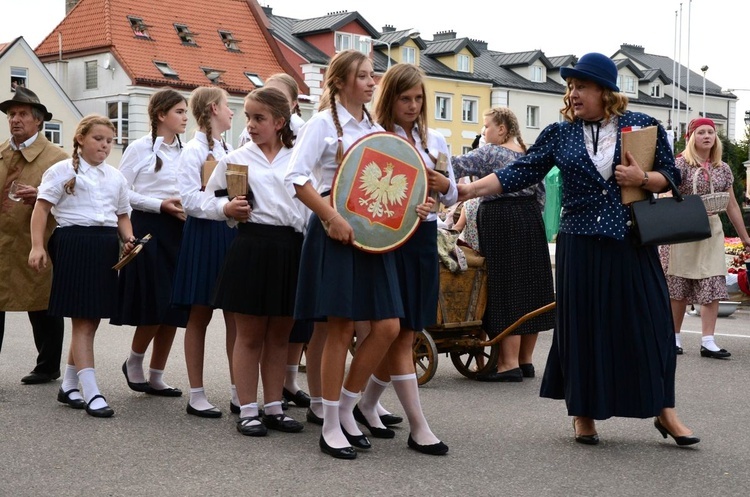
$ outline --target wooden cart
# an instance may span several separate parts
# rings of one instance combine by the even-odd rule
[[[419,385],[424,385],[433,377],[437,369],[439,354],[444,353],[450,356],[451,360],[458,371],[467,378],[472,378],[481,373],[488,373],[497,366],[499,355],[499,341],[513,331],[524,322],[542,313],[554,309],[556,303],[551,303],[524,316],[493,339],[488,341],[482,329],[482,318],[486,306],[487,292],[485,259],[469,247],[462,247],[469,267],[466,271],[454,274],[441,265],[437,324],[417,333],[413,348],[415,367]]]

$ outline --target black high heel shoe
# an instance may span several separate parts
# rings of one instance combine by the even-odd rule
[[[366,435],[362,434],[358,435],[350,435],[341,424],[341,429],[347,440],[352,446],[361,449],[371,449],[371,444],[369,440]]]
[[[395,431],[389,428],[372,427],[366,418],[357,405],[355,405],[353,412],[354,417],[356,421],[365,426],[370,432],[372,436],[376,438],[391,439],[395,437]]]
[[[668,435],[673,438],[678,446],[686,446],[695,444],[700,442],[700,438],[692,435],[688,436],[676,436],[671,433],[666,427],[662,425],[658,417],[654,418],[654,425],[656,429],[660,432],[662,436],[666,439]]]
[[[575,438],[575,442],[587,445],[598,445],[600,441],[599,437],[597,433],[590,435],[579,435],[576,430],[575,423],[576,419],[574,416],[572,424],[574,431]]]

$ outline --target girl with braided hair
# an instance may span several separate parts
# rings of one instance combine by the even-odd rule
[[[121,270],[119,276],[120,297],[117,315],[111,320],[112,324],[137,326],[132,342],[130,354],[122,367],[128,386],[135,391],[155,395],[174,397],[181,396],[181,391],[166,384],[162,378],[177,328],[187,326],[188,310],[171,306],[172,288],[185,218],[177,183],[177,167],[182,147],[179,135],[185,132],[188,119],[186,98],[172,88],[164,88],[153,94],[149,101],[148,110],[151,126],[151,133],[131,142],[125,151],[120,164],[120,171],[128,182],[130,203],[132,208],[131,221],[135,233],[140,237],[151,233],[153,240],[144,246],[141,254]],[[143,361],[146,350],[153,340],[148,382],[144,376]]]
[[[111,267],[117,263],[120,250],[119,241],[124,241],[123,256],[133,249],[135,240],[129,217],[130,209],[127,182],[118,170],[105,162],[111,150],[115,129],[110,120],[100,115],[88,115],[79,122],[74,138],[72,157],[50,167],[43,175],[30,225],[32,248],[29,255],[29,265],[37,270],[47,267],[48,256],[45,247],[44,232],[50,213],[54,216],[57,226],[48,242],[49,256],[55,267],[48,311],[50,315],[70,317],[72,322],[72,337],[65,372],[57,400],[77,409],[85,409],[88,414],[95,417],[110,417],[115,413],[100,392],[96,380],[94,366],[94,337],[101,318],[110,318],[116,311],[118,297],[117,274]],[[83,397],[78,386],[80,381],[83,391]]]
[[[480,250],[487,263],[487,305],[483,320],[483,329],[491,337],[496,336],[522,316],[554,301],[551,265],[541,210],[544,203],[544,189],[540,183],[518,192],[483,197],[477,215]],[[503,168],[512,161],[525,155],[526,149],[515,114],[505,106],[487,110],[484,115],[484,138],[488,144],[451,160],[457,177],[472,176],[483,177]],[[511,335],[499,342],[501,354],[495,371],[476,377],[480,381],[503,382],[518,382],[535,375],[532,356],[539,332],[555,328],[555,314],[547,312],[524,323]]]
[[[318,112],[301,129],[294,147],[286,177],[287,189],[312,210],[303,248],[295,307],[295,318],[326,321],[327,335],[323,349],[321,372],[322,394],[322,401],[323,425],[319,445],[323,452],[337,458],[354,459],[357,455],[351,445],[365,449],[370,447],[369,441],[359,429],[352,413],[358,396],[399,331],[399,319],[403,314],[393,253],[373,254],[358,250],[352,246],[354,235],[352,228],[335,210],[328,199],[334,175],[342,160],[345,149],[365,135],[384,130],[373,122],[365,106],[372,98],[375,84],[372,64],[367,56],[356,50],[344,50],[333,56],[328,69]],[[373,330],[360,345],[351,365],[348,377],[344,380],[346,355],[354,332],[354,321],[369,321]],[[313,338],[323,331],[317,325]]]
[[[193,139],[186,143],[179,160],[178,173],[178,184],[182,205],[187,217],[179,255],[172,298],[173,304],[189,308],[190,312],[185,333],[185,356],[190,386],[190,396],[186,409],[189,414],[209,418],[219,418],[223,413],[208,401],[203,386],[203,372],[206,330],[213,314],[211,300],[216,280],[223,263],[225,254],[237,233],[224,222],[228,218],[245,220],[249,214],[249,205],[245,197],[237,197],[217,211],[212,206],[218,201],[211,192],[203,192],[201,176],[204,162],[208,160],[220,160],[231,150],[220,135],[231,128],[233,112],[228,105],[228,95],[224,90],[216,87],[199,87],[192,92],[189,101],[189,106],[198,126]],[[224,312],[226,331],[226,349],[230,367],[231,393],[230,410],[239,406],[232,371],[232,351],[234,346],[235,332],[234,320],[229,312]],[[208,205],[204,208],[204,199]]]

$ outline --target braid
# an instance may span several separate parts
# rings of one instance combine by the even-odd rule
[[[79,167],[80,161],[78,149],[79,147],[78,141],[74,140],[73,150],[71,158],[72,165],[75,173],[77,176]],[[64,184],[64,190],[67,194],[74,195],[75,191],[76,178],[75,176]]]
[[[207,138],[209,152],[212,152],[214,143],[213,144],[212,127],[210,121],[210,119],[208,119],[204,126],[205,131]],[[204,116],[205,118],[205,113]]]
[[[337,131],[338,143],[336,155],[336,164],[341,165],[343,158],[343,130],[340,123],[339,117],[337,113],[337,108],[335,98],[336,93],[337,93],[335,89],[332,89],[330,95],[330,108],[333,121]]]
[[[222,146],[225,152],[229,153],[228,147],[224,139],[222,137],[221,142]]]
[[[293,110],[295,114],[299,117],[302,117],[302,115],[299,104],[297,102]]]
[[[158,123],[156,117],[152,115],[151,120],[151,126],[152,146],[156,142],[157,136],[157,127]],[[162,167],[163,163],[161,159],[157,153],[156,157],[155,172],[159,172]]]

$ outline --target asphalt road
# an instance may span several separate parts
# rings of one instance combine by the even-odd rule
[[[263,439],[243,437],[235,429],[236,417],[228,413],[229,387],[220,316],[217,312],[209,330],[206,378],[208,398],[219,403],[226,415],[217,420],[195,418],[185,413],[186,398],[157,398],[129,391],[119,369],[129,349],[132,328],[101,325],[96,341],[97,374],[101,390],[117,413],[112,419],[96,419],[55,402],[59,382],[33,386],[21,385],[20,378],[31,370],[35,357],[31,328],[24,313],[7,313],[5,341],[0,359],[0,496],[70,496],[305,495],[568,496],[573,495],[750,496],[750,403],[748,384],[750,376],[750,310],[746,306],[730,317],[718,319],[718,343],[733,352],[732,360],[721,361],[699,357],[699,317],[686,316],[683,343],[686,354],[678,358],[677,399],[680,416],[703,440],[696,447],[682,448],[662,439],[649,420],[616,418],[597,424],[602,443],[594,448],[575,443],[563,403],[537,397],[551,334],[541,334],[535,359],[538,377],[518,384],[484,384],[465,379],[453,367],[449,359],[441,355],[436,376],[420,390],[424,408],[434,432],[451,447],[447,457],[426,456],[407,449],[408,426],[401,427],[393,440],[371,439],[374,447],[353,461],[334,460],[318,450],[319,427],[309,424],[298,434],[271,433]],[[188,389],[180,333],[164,379],[184,390]],[[396,412],[402,412],[391,388],[383,401]],[[292,408],[288,412],[298,420],[304,420],[304,409]],[[70,324],[66,322],[66,352]]]

